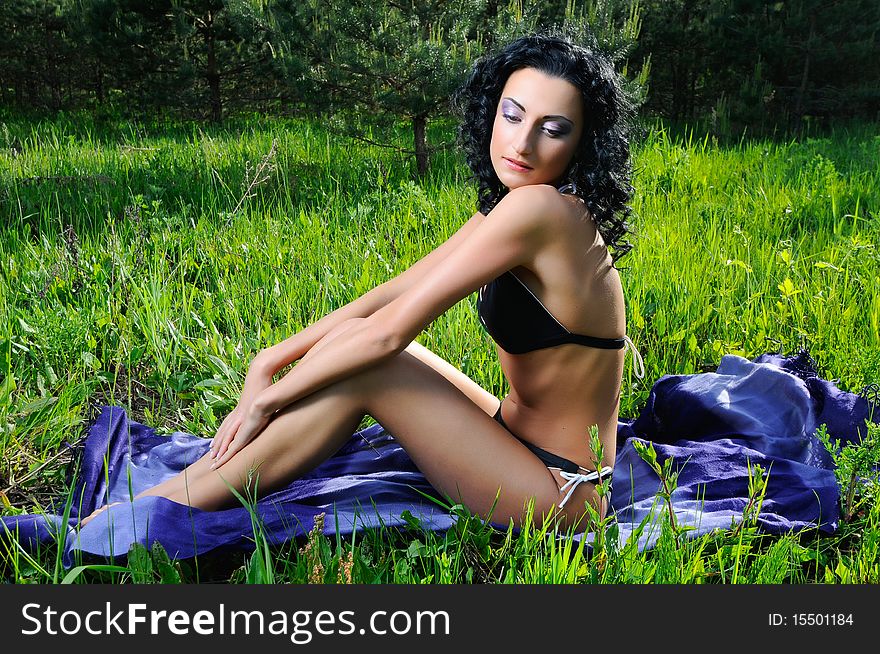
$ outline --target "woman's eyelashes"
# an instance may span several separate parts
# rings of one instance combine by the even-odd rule
[[[542,128],[547,134],[554,138],[566,135],[570,130],[567,126],[561,123],[554,123],[546,123]]]
[[[555,138],[563,136],[570,132],[570,127],[562,123],[556,122],[549,122],[541,126],[542,131],[552,138]],[[502,114],[505,120],[510,123],[516,124],[522,122],[522,116],[513,112],[505,111]]]

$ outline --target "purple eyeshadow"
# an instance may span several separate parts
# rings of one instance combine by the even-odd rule
[[[562,123],[553,122],[547,123],[544,127],[549,130],[560,133],[561,134],[565,134],[569,132],[569,125]]]
[[[503,98],[500,107],[502,115],[506,118],[511,119],[522,119],[522,110],[517,103],[508,98]],[[545,123],[542,127],[545,131],[552,132],[558,136],[568,134],[572,128],[567,122],[554,121]]]
[[[501,106],[503,112],[509,112],[515,115],[519,115],[519,109],[516,104],[508,99],[504,99]]]

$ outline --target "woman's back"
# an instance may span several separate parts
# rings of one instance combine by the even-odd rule
[[[594,346],[573,342],[513,353],[498,346],[499,359],[511,389],[504,403],[504,420],[513,432],[527,440],[586,466],[590,457],[587,447],[589,426],[596,423],[606,450],[606,462],[613,462],[613,455],[620,387],[625,351],[618,340],[626,333],[624,299],[618,272],[613,266],[608,250],[583,205],[577,200],[565,198],[558,216],[548,216],[557,235],[536,256],[529,267],[521,266],[511,271],[515,277],[506,283],[522,285],[522,300],[514,310],[524,313],[543,312],[548,325],[555,323],[560,334],[568,333],[589,337],[586,342],[596,341]]]

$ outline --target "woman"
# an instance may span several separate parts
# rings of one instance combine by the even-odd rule
[[[584,531],[585,502],[605,514],[595,487],[598,475],[587,435],[595,424],[604,447],[603,476],[613,467],[619,399],[627,338],[623,292],[608,246],[623,252],[629,188],[629,154],[625,125],[628,110],[615,73],[604,57],[554,36],[537,35],[520,38],[497,54],[478,61],[456,99],[464,120],[459,134],[479,185],[480,209],[445,242],[401,274],[258,355],[251,364],[238,405],[221,424],[206,455],[177,476],[145,492],[210,511],[235,503],[229,485],[241,490],[256,471],[260,493],[268,492],[311,470],[339,449],[368,413],[393,434],[434,488],[494,522],[522,524],[529,501],[534,499],[534,513]],[[503,402],[413,339],[439,315],[476,290],[481,321],[495,340],[510,392]],[[273,374],[295,360],[298,365],[273,385]]]

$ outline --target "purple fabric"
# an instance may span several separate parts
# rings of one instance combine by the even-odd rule
[[[662,514],[657,499],[658,477],[635,452],[632,439],[653,441],[660,462],[672,456],[680,473],[672,500],[678,523],[693,527],[692,536],[739,522],[748,500],[748,465],[757,463],[770,472],[767,492],[757,521],[770,534],[814,527],[832,533],[838,522],[838,492],[831,458],[813,433],[819,424],[826,424],[833,439],[858,443],[871,408],[866,400],[817,377],[808,354],[794,356],[764,355],[753,361],[727,354],[715,373],[665,376],[656,382],[639,417],[619,423],[612,503],[621,542],[636,537],[640,548],[653,546]],[[25,548],[54,546],[55,534],[64,534],[64,564],[69,567],[82,558],[123,557],[134,541],[148,546],[158,539],[172,557],[183,558],[224,549],[246,550],[254,548],[251,516],[244,506],[210,513],[152,496],[129,502],[130,497],[183,469],[207,450],[208,440],[181,432],[166,437],[128,418],[123,408],[106,406],[91,426],[85,443],[68,523],[55,514],[3,517],[3,523]],[[269,541],[275,544],[304,535],[312,528],[316,514],[326,513],[325,533],[351,534],[354,530],[382,525],[406,528],[415,520],[425,529],[445,530],[456,520],[430,497],[439,497],[393,437],[377,424],[355,433],[343,448],[311,473],[257,502],[257,512]],[[80,530],[74,529],[77,515],[88,515],[96,506],[123,501]]]
[[[768,353],[750,361],[734,355],[725,355],[715,373],[663,376],[654,385],[643,410],[636,419],[619,423],[612,503],[615,509],[621,543],[636,535],[642,548],[651,546],[658,536],[662,508],[656,496],[660,484],[657,476],[637,454],[631,440],[653,441],[659,463],[671,456],[680,472],[672,501],[678,524],[693,528],[692,536],[740,523],[748,501],[749,465],[759,464],[769,475],[766,493],[757,521],[764,532],[778,534],[814,527],[827,534],[837,529],[839,514],[839,492],[834,473],[833,460],[814,432],[823,423],[832,439],[844,444],[860,442],[866,431],[866,419],[878,419],[865,397],[843,391],[817,376],[814,363],[806,352],[788,357]]]
[[[208,439],[180,432],[158,437],[153,429],[128,419],[123,407],[105,406],[90,428],[81,457],[82,462],[67,523],[57,514],[4,517],[3,522],[28,550],[54,542],[53,534],[65,534],[64,566],[74,566],[79,558],[124,557],[134,541],[149,546],[158,539],[171,557],[186,558],[224,548],[252,550],[254,534],[250,513],[243,506],[219,511],[204,511],[157,497],[145,497],[130,503],[129,498],[173,475],[204,454],[209,445]],[[255,508],[269,543],[278,544],[306,533],[313,527],[316,514],[325,513],[325,533],[350,534],[355,528],[408,525],[403,512],[410,511],[428,529],[441,530],[453,525],[453,517],[439,505],[420,495],[438,496],[395,440],[377,424],[356,433],[333,457],[311,472],[258,502]],[[88,515],[95,507],[118,501],[122,502],[79,530],[75,529],[77,515]]]

